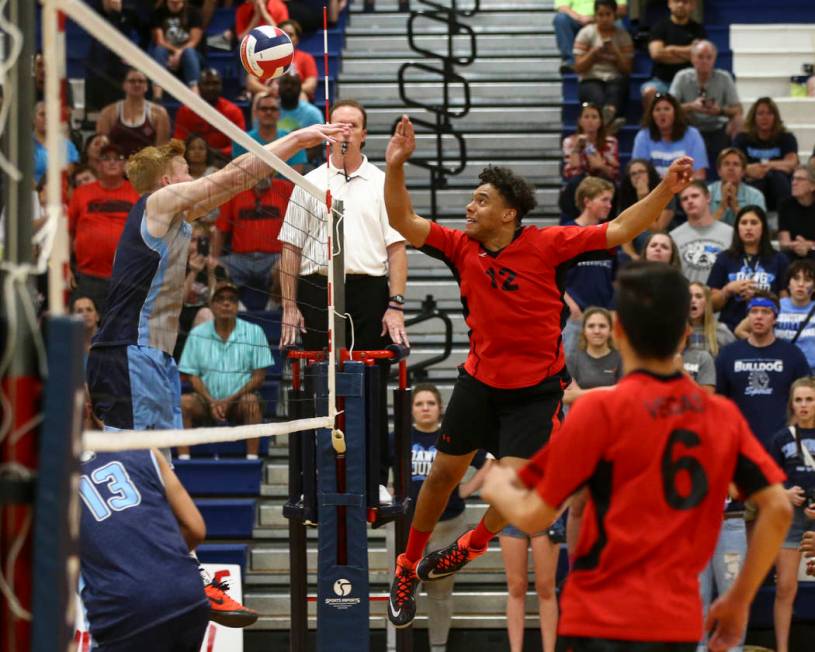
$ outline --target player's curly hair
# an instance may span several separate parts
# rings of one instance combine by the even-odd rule
[[[140,194],[158,189],[160,179],[166,172],[171,161],[177,157],[183,157],[186,149],[183,141],[173,139],[160,146],[148,146],[131,155],[126,165],[126,171],[128,178],[136,191]]]
[[[480,184],[489,184],[496,188],[507,204],[517,212],[517,222],[521,222],[524,216],[536,207],[535,188],[524,178],[516,174],[510,169],[505,167],[489,165],[479,175]]]

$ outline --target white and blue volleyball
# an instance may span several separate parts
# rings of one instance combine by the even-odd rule
[[[277,78],[286,73],[292,62],[294,52],[294,48],[290,38],[282,29],[267,25],[254,28],[243,38],[240,48],[240,58],[243,66],[247,73],[262,81],[266,81]]]

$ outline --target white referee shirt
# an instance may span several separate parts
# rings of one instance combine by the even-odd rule
[[[363,164],[346,179],[343,170],[327,163],[307,174],[306,178],[323,190],[326,186],[328,165],[328,182],[333,200],[343,200],[344,257],[345,274],[387,276],[387,246],[404,241],[403,237],[389,225],[384,200],[384,172],[372,164],[363,156]],[[293,245],[301,250],[300,276],[318,273],[325,274],[327,261],[326,246],[327,211],[324,204],[296,185],[290,199],[283,224],[278,237],[280,241]]]

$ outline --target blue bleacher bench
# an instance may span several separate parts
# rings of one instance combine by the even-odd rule
[[[252,538],[255,521],[256,503],[255,499],[245,499],[231,498],[229,499],[196,499],[195,503],[202,515],[206,524],[207,538],[226,539],[248,539]]]
[[[255,496],[259,495],[262,476],[262,462],[258,460],[234,459],[193,459],[189,460],[174,460],[174,466],[175,472],[189,493],[194,496],[214,495],[248,495]]]

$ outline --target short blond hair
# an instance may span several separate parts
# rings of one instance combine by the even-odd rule
[[[126,165],[126,173],[135,190],[140,194],[158,189],[161,178],[167,171],[173,159],[184,156],[185,146],[181,140],[173,139],[166,144],[159,146],[148,146],[131,155]]]
[[[594,199],[604,192],[613,192],[615,187],[612,183],[603,178],[588,176],[581,181],[576,190],[575,199],[577,207],[581,211],[585,208],[584,203],[586,199]]]

